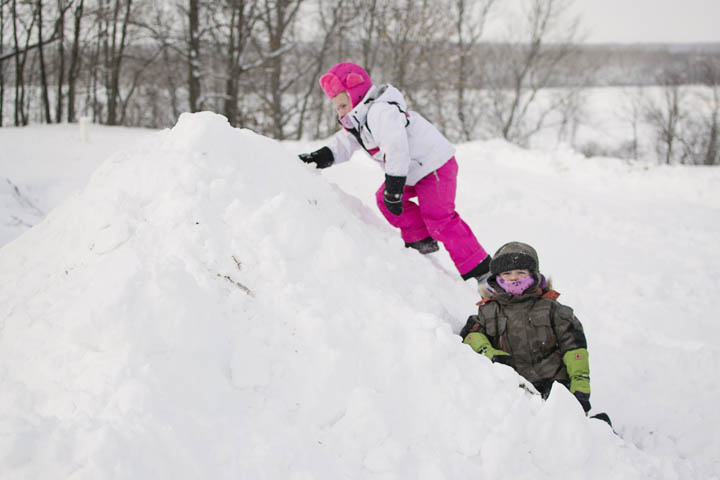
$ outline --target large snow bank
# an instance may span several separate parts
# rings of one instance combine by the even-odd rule
[[[45,215],[75,191],[83,187],[94,170],[112,153],[126,148],[130,144],[151,134],[152,130],[118,127],[111,128],[81,123],[80,126],[71,124],[55,125],[36,125],[18,128],[14,127],[0,127],[0,247],[42,220]]]
[[[174,129],[156,134],[143,146],[109,158],[93,175],[87,187],[51,213],[46,220],[0,250],[0,469],[3,478],[159,478],[382,479],[570,478],[598,479],[677,478],[689,472],[675,461],[650,455],[617,437],[603,422],[588,419],[566,389],[556,388],[546,403],[520,389],[516,373],[471,352],[454,333],[473,309],[476,293],[440,260],[423,257],[404,249],[398,235],[364,204],[333,186],[317,170],[302,164],[278,142],[229,126],[223,117],[204,113],[182,116]]]

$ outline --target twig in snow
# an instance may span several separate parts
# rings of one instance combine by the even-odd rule
[[[252,291],[247,287],[241,283],[233,279],[228,275],[224,275],[224,276],[218,273],[217,276],[225,279],[239,288],[243,291],[248,295],[252,297],[254,297],[254,295]]]

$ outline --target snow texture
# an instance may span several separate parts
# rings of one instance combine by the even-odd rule
[[[103,161],[88,179],[76,174],[78,188],[56,207],[42,192],[52,181],[34,180],[16,164],[19,191],[34,190],[46,218],[8,242],[0,250],[0,474],[3,479],[93,479],[210,478],[438,480],[492,478],[543,479],[708,479],[720,476],[718,350],[718,307],[714,298],[720,288],[717,242],[720,237],[720,174],[711,168],[636,168],[612,159],[588,160],[571,151],[526,151],[497,140],[460,145],[458,210],[491,252],[510,239],[525,241],[538,248],[541,266],[586,327],[590,354],[594,412],[608,411],[620,436],[599,420],[588,419],[567,389],[555,388],[546,402],[522,389],[516,372],[476,354],[456,335],[478,299],[474,286],[459,279],[445,251],[425,257],[404,248],[398,234],[375,212],[373,195],[382,173],[362,158],[321,172],[298,161],[295,152],[319,146],[313,143],[280,143],[245,130],[231,128],[224,117],[206,112],[182,115],[174,129],[152,133],[117,128],[125,146],[107,141],[108,156],[97,152],[89,163]],[[0,140],[20,153],[19,130],[2,130]],[[44,154],[48,163],[58,145],[48,141]],[[6,208],[10,217],[27,208],[16,205]],[[30,129],[42,141],[48,127]]]

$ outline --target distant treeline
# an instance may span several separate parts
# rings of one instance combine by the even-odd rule
[[[224,114],[234,126],[246,127],[280,140],[324,137],[338,127],[332,109],[318,87],[317,78],[337,61],[350,60],[365,66],[377,83],[392,83],[404,92],[409,103],[439,125],[455,141],[499,136],[522,145],[551,122],[569,129],[581,110],[580,88],[601,85],[654,85],[666,83],[670,71],[674,83],[708,83],[707,66],[720,63],[720,45],[676,46],[591,46],[578,44],[578,19],[567,17],[571,0],[530,0],[518,16],[504,18],[511,42],[486,42],[483,34],[487,18],[497,10],[501,0],[189,0],[179,3],[149,0],[0,0],[0,125],[73,122],[84,116],[97,123],[158,128],[172,126],[181,112],[209,110]]]
[[[720,64],[720,43],[702,44],[640,44],[618,45],[588,45],[580,46],[579,54],[583,59],[582,64],[592,67],[594,71],[590,78],[589,86],[649,86],[662,85],[668,72],[675,72],[683,76],[683,81],[687,84],[704,84],[706,80],[704,65],[711,64]]]

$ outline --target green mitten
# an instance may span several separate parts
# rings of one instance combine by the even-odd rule
[[[496,361],[498,356],[509,356],[510,354],[502,350],[494,348],[487,337],[483,334],[478,332],[470,332],[465,338],[463,342],[471,346],[474,351],[478,353],[483,354],[494,362]]]
[[[570,379],[570,390],[573,394],[577,391],[590,394],[589,360],[587,349],[582,348],[567,351],[563,356],[563,361],[567,369],[568,375]]]
[[[590,398],[590,387],[589,366],[588,351],[584,348],[567,351],[563,356],[563,361],[566,366],[568,374],[570,378],[570,391],[576,398],[586,413],[591,409]]]

